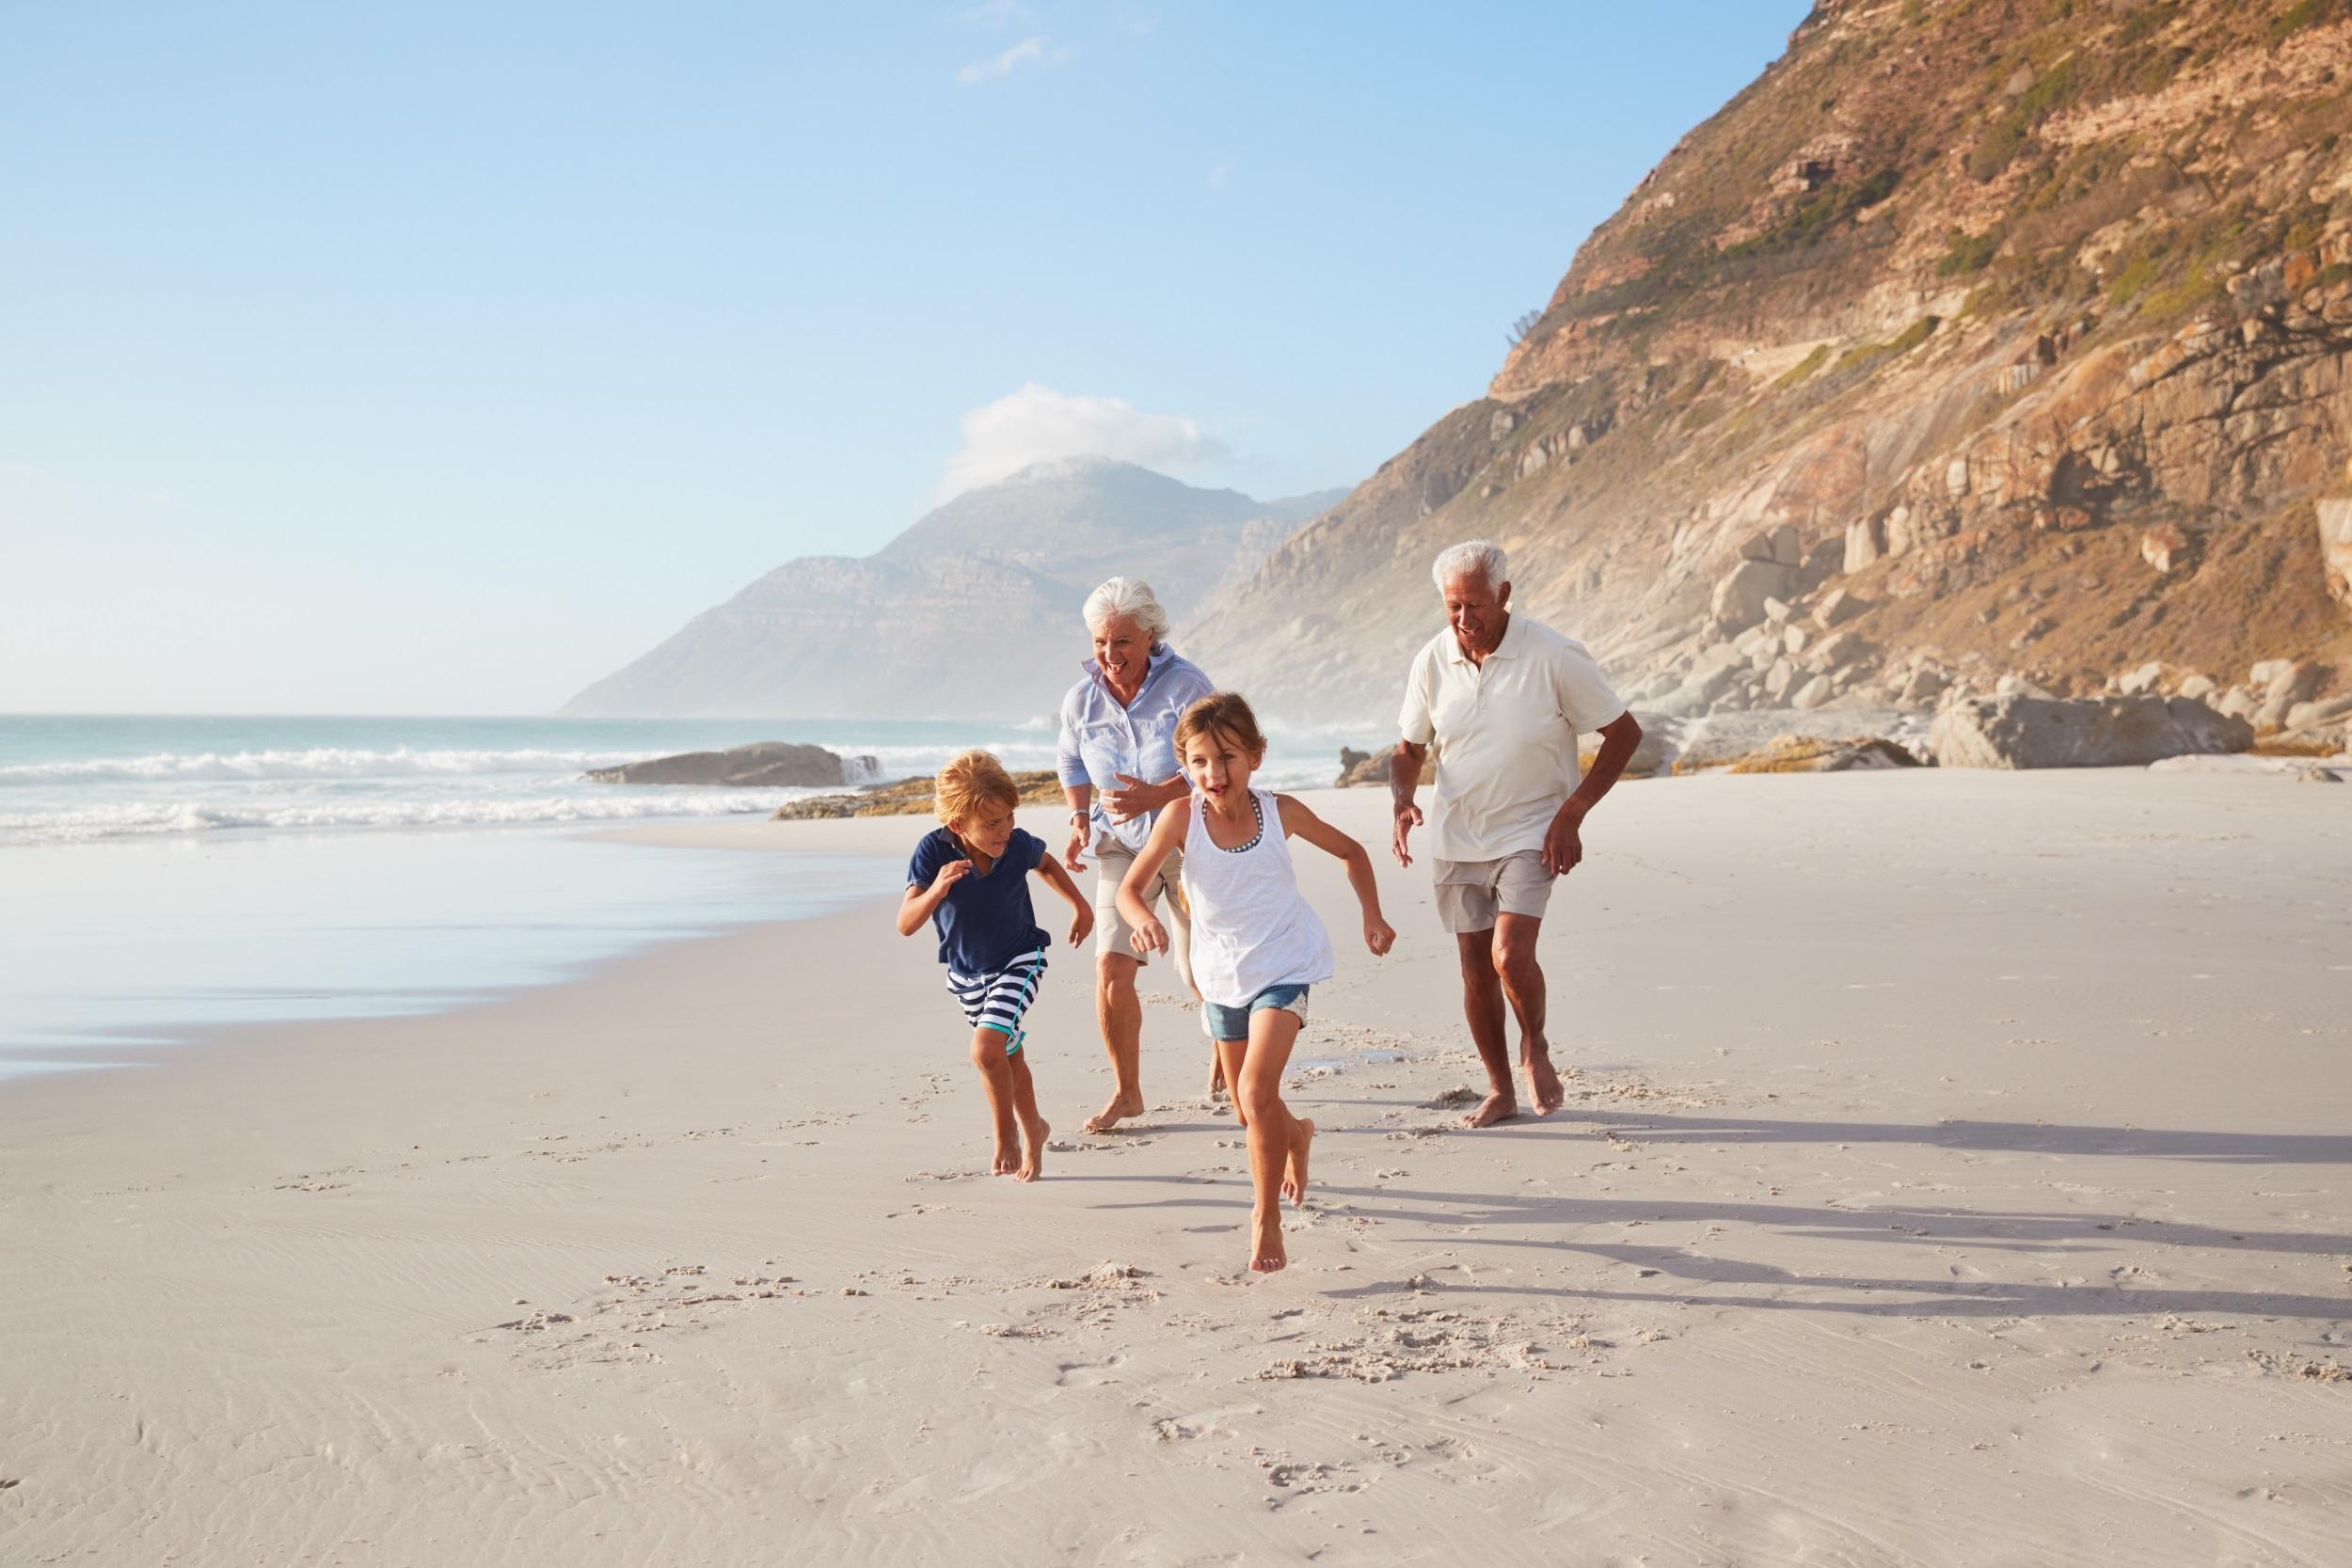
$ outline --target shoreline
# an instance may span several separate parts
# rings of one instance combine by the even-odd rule
[[[1542,942],[1570,1105],[1552,1118],[1465,1134],[1432,1101],[1476,1078],[1423,876],[1375,854],[1399,951],[1375,964],[1356,942],[1337,863],[1305,871],[1342,958],[1295,1057],[1294,1106],[1319,1120],[1314,1185],[1280,1275],[1248,1277],[1238,1130],[1199,1098],[1208,1063],[1193,1014],[1146,996],[1144,1123],[1104,1138],[1076,1132],[1107,1085],[1083,956],[1057,947],[1031,1020],[1041,1103],[1057,1129],[1041,1183],[986,1178],[985,1117],[928,942],[889,930],[896,884],[830,913],[659,945],[455,1014],[238,1028],[169,1074],[46,1074],[0,1094],[0,1206],[24,1284],[0,1310],[25,1369],[0,1527],[10,1555],[235,1560],[509,1561],[517,1538],[566,1561],[744,1560],[789,1551],[920,1558],[1450,1561],[1465,1550],[1780,1561],[2110,1561],[2119,1541],[2150,1561],[2328,1562],[2352,1489],[2352,1292],[2347,1292],[2352,953],[2339,891],[2352,862],[2352,810],[2276,779],[1904,773],[1629,784],[1597,812]],[[713,847],[904,855],[925,818],[619,830]],[[1315,809],[1361,838],[1386,819],[1383,792],[1312,792]],[[1072,1491],[1115,1488],[1119,1509],[1071,1512]]]

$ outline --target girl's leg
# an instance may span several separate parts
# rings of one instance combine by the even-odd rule
[[[1020,1170],[1019,1133],[1013,1098],[1013,1070],[1005,1050],[1009,1037],[993,1027],[980,1026],[975,1028],[971,1051],[973,1063],[981,1075],[991,1112],[994,1142],[993,1175],[1016,1174]]]
[[[1296,1015],[1280,1008],[1263,1008],[1250,1014],[1250,1037],[1235,1083],[1237,1106],[1246,1114],[1253,1189],[1251,1271],[1270,1274],[1287,1265],[1279,1209],[1279,1196],[1287,1189],[1295,1200],[1303,1196],[1307,1146],[1313,1132],[1312,1123],[1293,1117],[1280,1099],[1281,1079],[1301,1022]]]
[[[1237,1084],[1248,1046],[1248,1039],[1217,1040],[1213,1043],[1213,1054],[1217,1064],[1222,1084],[1226,1085]],[[1241,1126],[1246,1129],[1248,1124],[1248,1111],[1236,1094],[1234,1098],[1235,1113]]]
[[[1021,1131],[1023,1156],[1015,1174],[1021,1181],[1032,1181],[1039,1179],[1050,1127],[1038,1111],[1025,1049],[1009,1057],[1012,1108]]]

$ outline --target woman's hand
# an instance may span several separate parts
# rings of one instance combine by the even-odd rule
[[[1074,947],[1083,942],[1093,930],[1095,924],[1095,916],[1092,909],[1081,907],[1074,912],[1069,938],[1070,944]]]
[[[1363,932],[1368,948],[1375,956],[1384,956],[1391,949],[1395,937],[1394,929],[1382,918],[1375,914],[1364,921]]]
[[[1154,953],[1163,953],[1169,950],[1168,932],[1156,917],[1148,916],[1136,929],[1131,938],[1131,944],[1138,955],[1145,956]]]

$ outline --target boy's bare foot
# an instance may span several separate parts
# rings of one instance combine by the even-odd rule
[[[1022,1162],[1017,1143],[1000,1137],[995,1143],[991,1174],[997,1176],[1014,1175],[1020,1170]]]
[[[1507,1090],[1489,1094],[1475,1110],[1463,1117],[1465,1127],[1475,1129],[1489,1127],[1517,1117],[1518,1112],[1515,1094]]]
[[[1042,1161],[1051,1126],[1041,1117],[1023,1119],[1024,1156],[1015,1173],[1019,1180],[1025,1182],[1037,1180],[1041,1174]]]
[[[1311,1118],[1295,1118],[1295,1132],[1288,1155],[1284,1180],[1281,1185],[1281,1193],[1295,1208],[1301,1204],[1307,1185],[1309,1148],[1315,1132],[1315,1124]]]
[[[1253,1238],[1249,1268],[1252,1273],[1277,1273],[1286,1267],[1287,1260],[1279,1215],[1278,1212],[1256,1215],[1253,1222]]]
[[[1565,1103],[1565,1088],[1546,1052],[1528,1055],[1525,1062],[1537,1117],[1549,1117]]]
[[[1098,1133],[1112,1131],[1121,1119],[1144,1115],[1146,1107],[1140,1093],[1127,1096],[1115,1095],[1103,1109],[1084,1123],[1086,1132]]]

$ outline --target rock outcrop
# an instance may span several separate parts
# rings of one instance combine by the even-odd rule
[[[2174,756],[2244,752],[2254,744],[2253,726],[2187,698],[2125,697],[2076,701],[2013,696],[1955,702],[1937,714],[1930,741],[1939,766],[1994,768],[2144,766]]]
[[[873,778],[879,765],[872,755],[846,758],[818,746],[785,742],[761,742],[722,752],[691,752],[586,771],[587,780],[608,784],[752,787],[833,787]]]
[[[1390,711],[1413,648],[1440,624],[1426,563],[1447,543],[1485,535],[1513,551],[1516,605],[1589,644],[1629,696],[1679,716],[1753,707],[1862,708],[1992,692],[2005,676],[2058,695],[2090,695],[2146,661],[2212,673],[2284,656],[2322,670],[2321,696],[2352,687],[2352,13],[2289,0],[2161,0],[2089,8],[2064,0],[1904,4],[1821,0],[1766,74],[1681,142],[1593,235],[1482,399],[1456,408],[1203,612],[1186,651],[1282,717],[1346,721]]]
[[[1760,750],[1733,761],[1725,770],[1733,774],[1832,772],[1854,770],[1876,770],[1920,766],[1919,759],[1900,745],[1883,738],[1827,739],[1805,736],[1788,736],[1777,738]]]
[[[798,820],[932,814],[935,792],[934,776],[923,776],[856,793],[817,796],[785,803],[772,814],[771,820]],[[1058,804],[1065,800],[1057,776],[1053,770],[1019,770],[1012,773],[1022,805]]]

